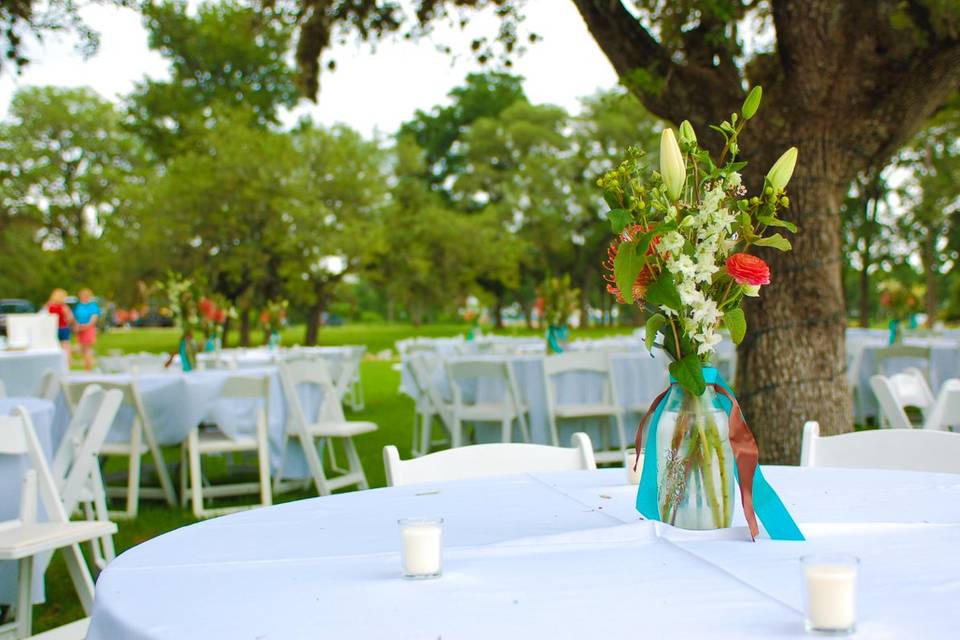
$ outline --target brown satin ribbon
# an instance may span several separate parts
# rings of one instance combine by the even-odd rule
[[[713,389],[731,402],[731,409],[729,420],[729,436],[738,471],[738,480],[745,517],[753,540],[759,535],[759,528],[754,510],[752,492],[754,474],[758,463],[759,455],[758,445],[744,418],[738,402],[735,397],[720,385],[712,384]],[[638,424],[635,442],[636,457],[633,469],[637,469],[644,427],[673,385],[670,386],[654,399],[646,413]]]

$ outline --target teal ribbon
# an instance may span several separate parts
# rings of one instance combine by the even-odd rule
[[[895,344],[897,340],[899,327],[899,320],[891,320],[888,325],[889,329],[889,337],[888,342],[891,346]]]
[[[560,343],[566,342],[568,336],[568,330],[567,326],[549,325],[547,335],[548,353],[563,353],[564,350]]]
[[[754,474],[753,491],[754,511],[772,540],[802,541],[806,539],[776,492],[766,480],[758,464]],[[637,497],[636,508],[646,519],[660,521],[658,494],[658,481],[656,435],[658,424],[663,411],[672,395],[683,392],[676,386],[676,380],[670,377],[671,386],[661,402],[648,422],[644,460]],[[734,396],[733,392],[715,367],[703,367],[703,374],[707,385],[717,384]],[[732,407],[730,401],[718,394],[717,402],[729,417]],[[736,464],[734,466],[735,479],[739,480]]]
[[[186,339],[181,337],[179,348],[179,353],[181,361],[182,371],[187,372],[193,370]]]

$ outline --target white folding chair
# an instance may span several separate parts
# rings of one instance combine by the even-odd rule
[[[64,393],[69,405],[73,408],[77,406],[86,386],[96,384],[107,391],[114,389],[119,390],[123,396],[122,405],[130,407],[133,412],[133,421],[131,426],[129,440],[116,442],[112,441],[104,442],[100,449],[100,455],[104,457],[121,456],[128,458],[127,486],[123,487],[106,486],[107,495],[111,497],[122,497],[126,499],[126,509],[122,512],[111,512],[112,517],[134,518],[137,514],[140,498],[162,498],[171,506],[177,506],[176,493],[160,448],[156,440],[151,423],[135,383],[131,382],[122,383],[107,381],[88,382],[66,380],[63,385]],[[141,458],[148,454],[152,456],[160,487],[141,487]]]
[[[109,521],[104,484],[99,465],[99,454],[108,431],[114,420],[122,401],[122,393],[115,389],[105,392],[97,385],[89,385],[84,390],[83,394],[51,463],[51,472],[67,514],[73,514],[81,504],[87,521]],[[93,562],[101,569],[114,558],[115,553],[112,536],[107,536],[91,543]]]
[[[864,344],[860,341],[848,339],[846,342],[846,370],[848,386],[851,396],[851,402],[853,407],[854,415],[861,418],[864,414],[863,409],[863,389],[861,389],[859,383],[860,377],[859,375],[862,364],[864,351]]]
[[[218,397],[225,400],[250,401],[258,402],[255,411],[255,430],[252,435],[240,434],[229,434],[216,427],[192,429],[181,449],[181,499],[184,504],[187,499],[187,485],[189,480],[189,492],[194,516],[202,518],[236,512],[258,506],[270,506],[272,502],[267,431],[270,379],[267,375],[259,376],[231,375],[224,382]],[[205,481],[202,470],[201,455],[231,454],[251,451],[257,453],[259,482],[235,483],[213,485]],[[248,505],[213,508],[204,508],[204,494],[209,498],[241,495],[260,492],[260,505]]]
[[[885,469],[954,473],[960,473],[960,434],[929,430],[900,429],[872,430],[823,437],[819,435],[819,423],[807,422],[804,426],[800,466]]]
[[[408,360],[408,365],[417,393],[413,431],[413,440],[411,448],[411,455],[417,457],[427,454],[433,447],[449,445],[452,440],[452,407],[444,401],[432,378],[442,365],[438,357],[428,355],[424,352],[414,353]],[[446,432],[446,436],[434,440],[434,418],[440,419],[442,429]]]
[[[556,446],[560,439],[558,425],[558,421],[564,419],[606,418],[607,422],[601,423],[600,428],[601,445],[595,454],[597,461],[605,463],[619,463],[628,444],[625,435],[621,406],[611,372],[609,356],[606,352],[568,352],[544,358],[544,385],[546,390],[548,409],[548,416],[552,442]],[[559,377],[575,373],[583,373],[600,378],[602,395],[598,400],[579,402],[560,402],[557,386]],[[614,424],[619,446],[611,449],[608,429],[610,421]]]
[[[900,371],[891,371],[890,363],[897,364],[919,365],[924,377],[929,379],[931,362],[931,348],[927,347],[898,344],[878,349],[875,353],[876,374],[883,375],[889,375]]]
[[[42,374],[41,379],[36,396],[50,401],[55,401],[61,392],[61,377],[59,373],[52,369],[46,369]]]
[[[879,422],[880,428],[910,428],[914,426],[906,411],[908,407],[918,408],[925,417],[933,404],[933,397],[920,372],[916,368],[888,377],[877,375],[870,377],[870,385],[877,399],[880,410]]]
[[[32,608],[31,587],[33,578],[34,556],[43,553],[63,549],[68,570],[84,611],[89,615],[93,606],[94,584],[80,548],[80,543],[112,535],[118,530],[113,522],[70,522],[28,414],[22,407],[18,407],[13,416],[0,416],[0,456],[26,456],[30,467],[24,475],[20,495],[20,518],[0,523],[0,560],[18,561],[18,594],[13,621],[0,625],[0,637],[20,639],[30,637],[32,628]],[[87,621],[77,621],[61,628],[60,638],[83,638]],[[43,523],[37,520],[38,493],[47,518]]]
[[[329,373],[327,363],[320,359],[280,361],[279,368],[288,410],[283,450],[285,455],[287,438],[294,437],[298,438],[303,449],[309,469],[319,495],[327,495],[339,488],[355,485],[362,489],[369,488],[353,438],[355,436],[376,431],[378,426],[371,422],[347,421],[340,400]],[[317,387],[322,394],[322,400],[315,419],[309,419],[298,390],[302,386]],[[315,440],[328,448],[333,470],[342,471],[340,475],[328,479]],[[332,448],[335,441],[343,443],[348,465],[345,470],[337,467]],[[283,459],[275,479],[274,491],[280,490],[283,477]]]
[[[960,379],[950,379],[944,383],[924,424],[924,429],[933,430],[952,430],[960,428]]]
[[[596,469],[592,446],[586,433],[574,433],[571,440],[572,447],[568,448],[522,443],[501,443],[474,445],[451,449],[404,461],[400,459],[398,449],[392,445],[385,446],[383,452],[386,477],[388,486],[400,486],[417,483],[451,481],[473,478],[526,473],[574,470],[591,470]]]
[[[3,399],[7,397],[6,388],[5,384],[2,379],[1,381],[0,379],[0,399]]]
[[[501,442],[510,443],[513,439],[513,424],[517,423],[521,440],[526,443],[530,440],[526,417],[526,408],[522,403],[510,363],[505,359],[461,359],[447,361],[445,365],[449,384],[453,398],[451,406],[451,424],[452,448],[464,445],[463,424],[498,423],[501,431],[500,436]],[[478,387],[481,383],[495,385],[503,389],[502,397],[499,401],[480,400],[481,393]],[[475,398],[474,402],[466,402],[464,395],[464,385],[473,386]]]
[[[365,407],[365,403],[362,383],[360,371],[360,366],[366,353],[367,347],[363,345],[349,347],[350,351],[349,360],[351,365],[347,366],[344,362],[345,369],[341,371],[341,376],[345,375],[344,371],[350,371],[352,368],[352,374],[346,383],[345,399],[353,412],[362,411]]]

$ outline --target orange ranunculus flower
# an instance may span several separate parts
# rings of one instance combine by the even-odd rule
[[[639,224],[632,224],[608,245],[607,258],[602,264],[603,269],[607,272],[602,275],[603,280],[607,282],[607,291],[615,296],[619,304],[625,303],[622,293],[617,286],[614,271],[614,262],[621,242],[630,242],[639,235],[646,232],[649,228]],[[632,291],[635,302],[639,302],[644,298],[647,288],[654,277],[654,272],[648,264],[638,275],[632,286]],[[653,255],[660,238],[658,236],[653,238],[647,250],[646,255]]]
[[[770,270],[767,264],[760,258],[749,254],[741,253],[737,253],[728,257],[726,264],[727,273],[739,284],[753,286],[766,285],[770,283]]]

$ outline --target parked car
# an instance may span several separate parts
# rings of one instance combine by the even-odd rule
[[[149,310],[135,321],[130,324],[136,327],[174,327],[174,321],[172,317],[161,313],[155,310]]]
[[[0,335],[6,335],[6,330],[7,326],[6,317],[9,314],[24,313],[34,313],[36,310],[32,303],[23,299],[0,299]]]

